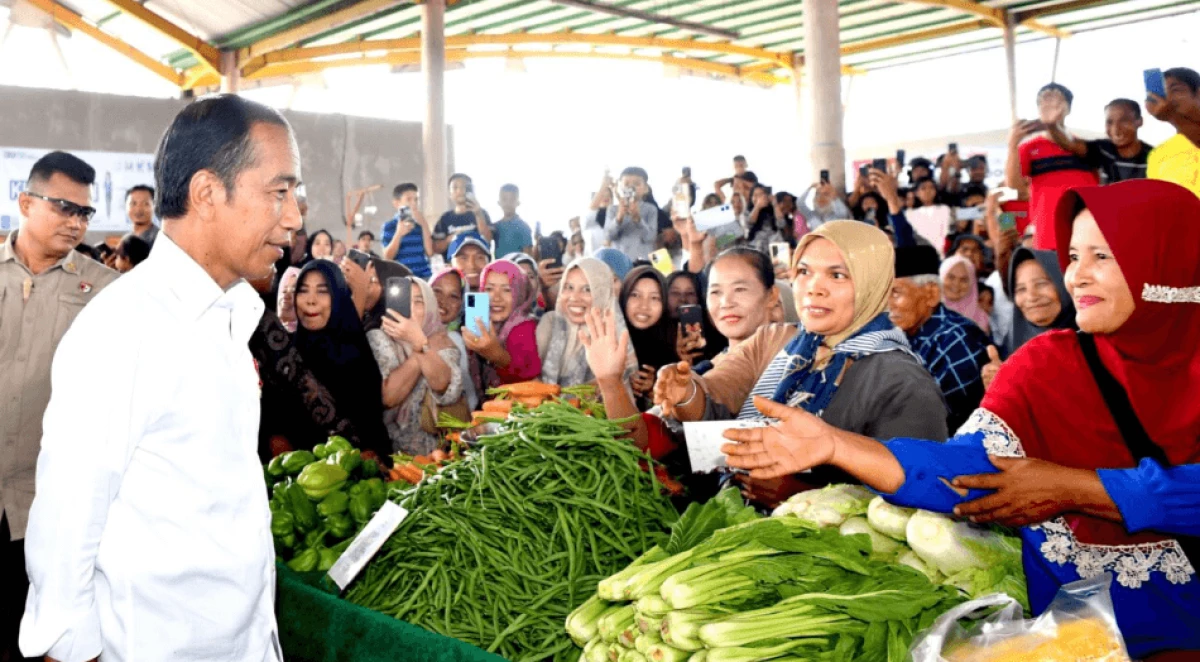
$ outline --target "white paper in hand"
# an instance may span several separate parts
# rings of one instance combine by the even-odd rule
[[[744,421],[683,422],[683,426],[689,459],[693,473],[707,473],[728,467],[725,456],[720,450],[723,445],[731,442],[722,435],[725,430],[759,427],[765,427],[766,421],[745,420]]]
[[[343,590],[348,586],[410,512],[388,500],[376,513],[328,572],[331,579]]]

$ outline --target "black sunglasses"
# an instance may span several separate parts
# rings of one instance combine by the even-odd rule
[[[26,195],[46,201],[57,206],[59,212],[64,215],[70,217],[76,216],[81,218],[85,223],[89,222],[97,212],[95,208],[88,206],[82,206],[70,201],[64,199],[49,197],[29,191],[25,191]]]

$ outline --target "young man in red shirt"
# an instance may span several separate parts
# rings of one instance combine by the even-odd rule
[[[1027,195],[1030,204],[1029,217],[1035,228],[1035,244],[1038,249],[1055,250],[1053,225],[1056,207],[1062,196],[1071,188],[1098,185],[1097,172],[1076,154],[1061,147],[1047,134],[1046,127],[1060,126],[1070,111],[1073,95],[1066,87],[1055,82],[1042,87],[1038,95],[1039,120],[1017,122],[1010,133],[1008,158],[1006,172],[1008,185]]]

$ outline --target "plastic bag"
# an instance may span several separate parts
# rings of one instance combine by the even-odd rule
[[[943,614],[928,630],[917,637],[911,650],[912,662],[1126,662],[1130,659],[1117,625],[1110,595],[1111,574],[1064,585],[1044,613],[1036,619],[1026,620],[1018,601],[1004,594],[995,594],[967,602]],[[962,618],[983,618],[965,629],[959,622]]]

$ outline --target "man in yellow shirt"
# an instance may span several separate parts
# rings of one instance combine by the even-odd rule
[[[1177,130],[1177,134],[1154,150],[1149,156],[1147,176],[1152,179],[1165,180],[1184,186],[1200,197],[1200,74],[1193,70],[1185,68],[1175,68],[1164,72],[1166,99],[1150,93],[1145,103],[1148,112],[1157,119],[1172,124]]]

